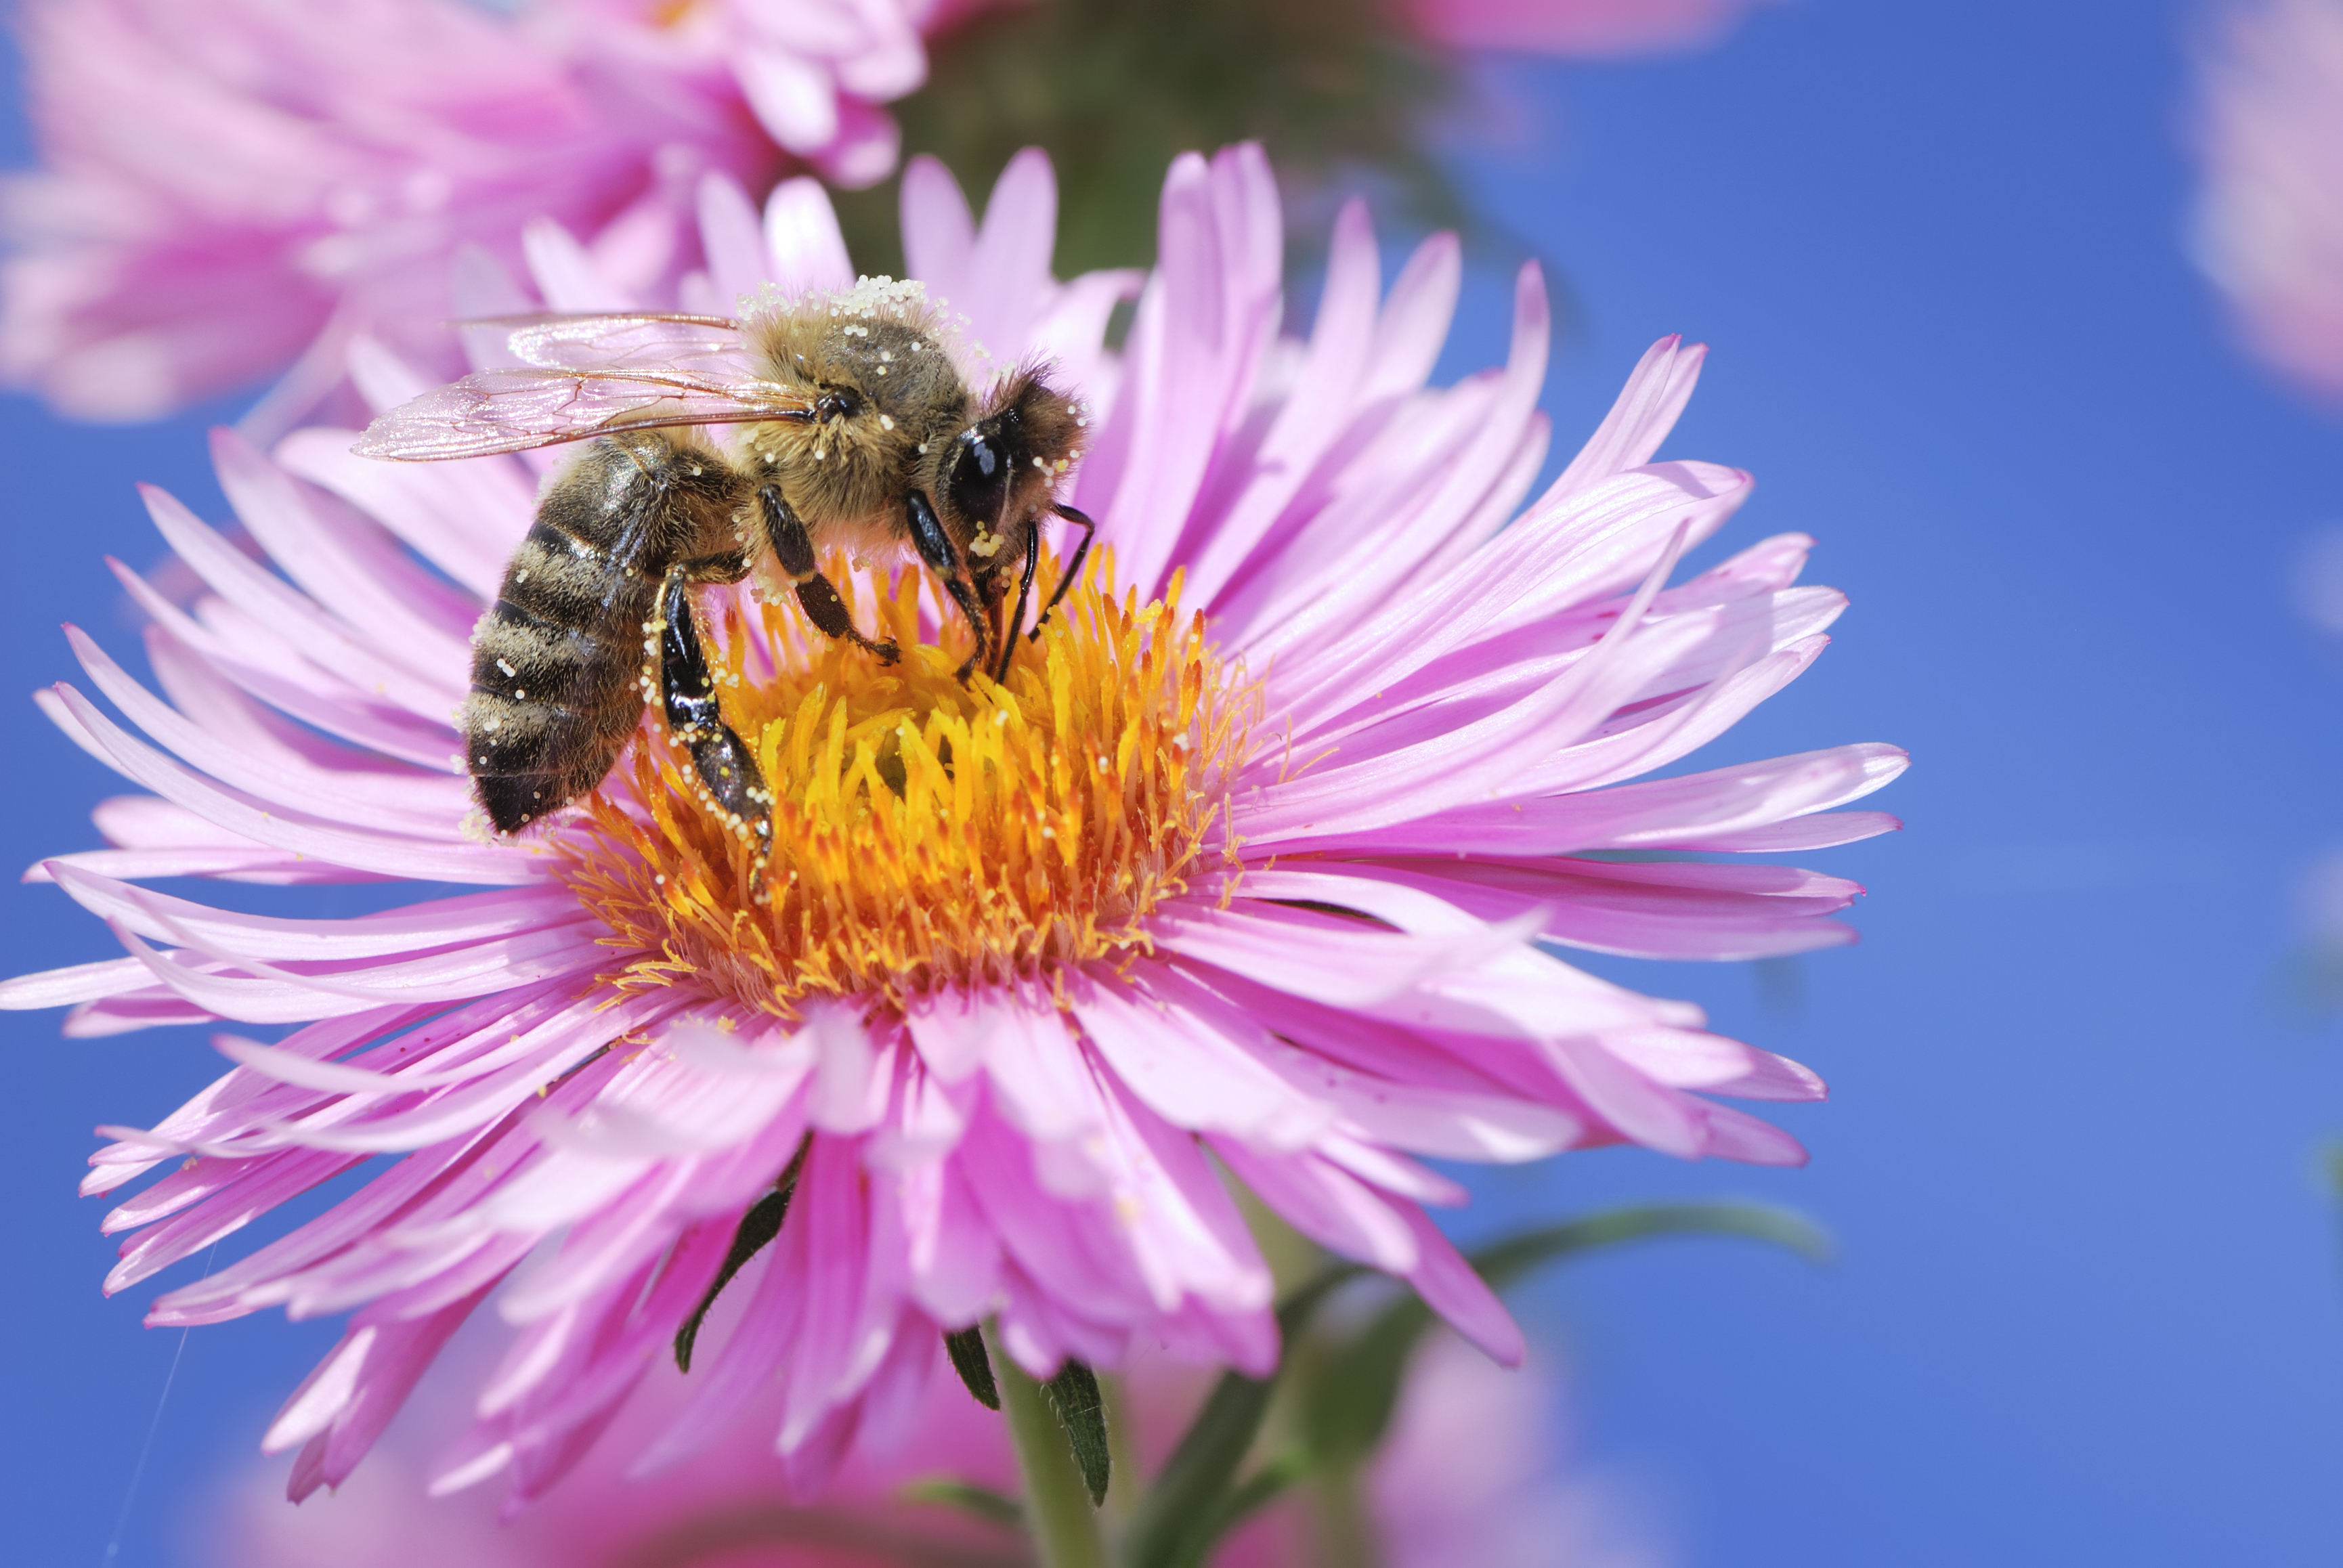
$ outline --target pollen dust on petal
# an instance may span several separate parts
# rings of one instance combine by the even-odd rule
[[[916,577],[907,572],[873,602],[903,655],[892,667],[810,629],[794,607],[753,606],[753,626],[735,608],[712,658],[727,720],[755,749],[773,800],[769,861],[747,825],[722,819],[656,718],[588,806],[588,830],[567,839],[565,879],[629,958],[602,980],[623,991],[686,984],[784,1017],[811,996],[855,997],[894,1006],[945,985],[1048,981],[1062,965],[1148,952],[1147,915],[1201,869],[1233,876],[1235,839],[1224,830],[1227,779],[1243,757],[1259,698],[1212,650],[1201,616],[1181,617],[1177,577],[1166,598],[1145,605],[1111,592],[1111,558],[1102,550],[1034,642],[1021,643],[1005,683],[955,677],[968,652],[965,627],[921,640]]]

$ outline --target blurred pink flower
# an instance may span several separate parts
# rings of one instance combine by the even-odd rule
[[[75,417],[140,420],[273,375],[311,350],[279,397],[296,417],[338,378],[347,333],[385,333],[413,358],[446,343],[449,261],[468,244],[513,261],[524,221],[547,216],[588,236],[611,271],[646,286],[689,264],[690,233],[677,223],[703,169],[763,184],[792,159],[842,185],[869,185],[894,168],[897,130],[880,105],[919,86],[925,72],[920,29],[970,7],[928,0],[538,0],[509,15],[457,0],[36,0],[21,18],[28,105],[42,166],[11,181],[0,210],[16,247],[0,277],[0,379],[34,389]]]
[[[2343,397],[2343,5],[2334,0],[2258,0],[2231,9],[2202,54],[2197,127],[2204,183],[2197,214],[2196,249],[2200,264],[2227,297],[2252,351],[2286,375],[2330,397]]]
[[[1225,1170],[1323,1247],[1407,1280],[1463,1333],[1502,1360],[1519,1355],[1519,1331],[1423,1210],[1463,1194],[1414,1157],[1512,1161],[1613,1141],[1775,1164],[1805,1158],[1788,1134],[1711,1098],[1820,1099],[1806,1069],[1706,1031],[1697,1008],[1644,997],[1562,963],[1546,944],[1683,960],[1767,956],[1842,942],[1854,884],[1783,866],[1650,856],[1817,849],[1890,829],[1892,817],[1841,808],[1902,770],[1896,749],[1866,744],[1653,779],[1804,671],[1845,600],[1795,583],[1812,541],[1784,534],[1668,587],[1680,555],[1724,527],[1750,489],[1743,472],[1654,455],[1692,391],[1702,351],[1664,339],[1553,487],[1520,510],[1545,456],[1546,294],[1534,265],[1520,273],[1510,362],[1445,388],[1428,387],[1460,283],[1454,236],[1427,240],[1386,292],[1364,207],[1343,209],[1311,336],[1282,334],[1282,214],[1265,158],[1247,147],[1174,163],[1161,201],[1161,249],[1118,365],[1098,345],[1122,278],[1051,279],[1054,186],[1037,155],[1011,165],[980,227],[941,170],[919,165],[903,196],[909,254],[953,289],[1001,363],[1053,352],[1103,421],[1071,498],[1097,517],[1111,578],[1070,599],[1049,654],[975,691],[951,681],[934,585],[918,577],[919,658],[882,678],[868,660],[819,666],[844,683],[939,675],[928,702],[996,704],[995,724],[957,732],[963,763],[998,735],[1049,737],[1048,789],[997,830],[950,787],[916,813],[852,783],[782,803],[952,841],[1064,828],[1053,854],[1124,902],[1014,949],[953,947],[980,911],[850,880],[819,940],[727,904],[750,883],[686,853],[731,843],[643,749],[593,805],[529,842],[475,839],[453,717],[468,684],[468,633],[531,517],[537,477],[516,458],[391,466],[353,457],[350,430],[302,429],[266,456],[225,432],[215,448],[225,491],[280,579],[158,491],[149,508],[170,545],[209,586],[191,614],[121,572],[149,612],[158,698],[74,630],[89,677],[153,745],[62,683],[42,702],[73,739],[149,790],[98,809],[112,849],[57,857],[40,870],[111,925],[129,956],[8,983],[5,1006],[72,1005],[75,1035],[216,1018],[305,1025],[274,1046],[220,1036],[236,1070],[152,1130],[116,1130],[85,1188],[98,1193],[170,1167],[106,1221],[133,1237],[106,1288],[123,1290],[378,1153],[404,1156],[291,1234],[157,1302],[156,1324],[357,1310],[346,1337],[278,1415],[266,1446],[299,1448],[295,1495],[347,1476],[454,1329],[491,1293],[518,1334],[434,1484],[448,1490],[508,1473],[517,1498],[540,1493],[584,1453],[705,1292],[744,1213],[803,1152],[786,1226],[729,1293],[746,1302],[643,1467],[675,1463],[778,1380],[779,1445],[802,1492],[816,1488],[857,1439],[899,1425],[939,1362],[939,1331],[995,1319],[998,1348],[1040,1376],[1070,1356],[1111,1368],[1141,1345],[1259,1372],[1278,1357],[1270,1275],[1222,1181]],[[784,184],[761,215],[717,181],[701,191],[707,290],[849,284],[845,248],[819,187]],[[135,886],[164,875],[277,882],[400,879],[487,889],[347,921],[237,914]],[[799,623],[728,589],[739,702],[814,676]],[[809,979],[902,909],[935,956],[836,994]],[[536,286],[555,306],[595,287],[591,256],[543,230]],[[361,341],[354,377],[382,406],[425,384]],[[866,625],[888,580],[883,561],[850,578]],[[777,863],[821,876],[813,843]],[[985,890],[987,921],[1029,894]]]
[[[963,1555],[970,1568],[1025,1562],[1012,1533],[943,1509],[906,1506],[895,1494],[908,1482],[940,1474],[1014,1494],[1017,1473],[1001,1419],[977,1404],[947,1371],[928,1380],[907,1409],[900,1441],[882,1454],[850,1457],[818,1506],[789,1506],[788,1472],[770,1446],[770,1422],[737,1422],[685,1465],[649,1480],[627,1474],[628,1461],[661,1432],[693,1391],[670,1363],[654,1368],[618,1418],[609,1437],[536,1507],[515,1514],[485,1489],[427,1500],[432,1445],[446,1440],[449,1402],[427,1390],[365,1468],[340,1486],[287,1509],[280,1465],[252,1465],[231,1493],[214,1501],[197,1559],[230,1568],[946,1568]],[[774,1414],[767,1390],[752,1413]]]
[[[765,1568],[1003,1563],[1022,1561],[1008,1531],[900,1499],[905,1484],[943,1475],[1015,1495],[1016,1473],[1002,1426],[946,1374],[930,1379],[893,1451],[850,1460],[819,1508],[785,1507],[786,1475],[759,1427],[739,1423],[685,1468],[649,1483],[627,1478],[618,1459],[652,1437],[687,1395],[684,1378],[661,1367],[629,1403],[607,1442],[548,1497],[547,1505],[510,1518],[484,1493],[419,1503],[418,1422],[403,1422],[367,1469],[336,1492],[287,1510],[277,1476],[260,1468],[220,1503],[205,1533],[209,1560],[240,1568]],[[1617,1483],[1564,1470],[1554,1432],[1559,1384],[1536,1361],[1519,1372],[1500,1368],[1451,1335],[1439,1334],[1417,1351],[1385,1446],[1368,1464],[1362,1497],[1385,1568],[1651,1568],[1665,1560]],[[1167,1452],[1205,1392],[1203,1380],[1152,1359],[1126,1378],[1118,1413],[1132,1429],[1119,1435],[1151,1464]],[[1213,1568],[1266,1568],[1314,1560],[1307,1504],[1296,1496],[1272,1507],[1229,1538],[1210,1560]]]
[[[1385,1568],[1651,1568],[1671,1560],[1619,1482],[1592,1475],[1562,1473],[1554,1432],[1559,1392],[1533,1361],[1523,1375],[1497,1366],[1450,1334],[1428,1339],[1411,1365],[1393,1429],[1367,1468],[1367,1502]]]
[[[1603,57],[1701,47],[1718,42],[1746,13],[1768,0],[1410,0],[1409,12],[1422,34],[1453,46],[1544,53],[1572,57]]]

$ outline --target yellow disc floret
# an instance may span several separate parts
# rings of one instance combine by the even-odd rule
[[[1048,980],[1063,965],[1147,951],[1146,915],[1186,887],[1208,842],[1216,845],[1212,869],[1233,873],[1233,841],[1212,832],[1224,819],[1226,778],[1242,753],[1254,705],[1207,643],[1201,616],[1181,617],[1176,579],[1167,598],[1145,605],[1111,591],[1111,560],[1099,558],[998,685],[979,674],[959,681],[966,628],[951,627],[940,646],[920,636],[917,577],[905,572],[878,607],[903,657],[893,666],[810,630],[794,607],[757,606],[754,628],[735,611],[715,660],[725,718],[756,753],[772,798],[770,853],[751,824],[723,818],[659,724],[588,806],[593,830],[571,839],[568,879],[632,958],[608,980],[624,990],[688,982],[762,1010],[789,1014],[799,1000],[821,995],[904,1000],[948,984]]]

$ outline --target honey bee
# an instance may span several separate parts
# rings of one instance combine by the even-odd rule
[[[976,646],[959,673],[1005,678],[1032,595],[1043,516],[1054,513],[1085,531],[1030,637],[1076,580],[1095,526],[1054,493],[1086,437],[1087,415],[1035,366],[1021,367],[978,397],[949,353],[946,321],[918,284],[868,277],[847,292],[759,300],[741,318],[658,314],[543,317],[507,324],[518,366],[480,371],[380,416],[353,450],[384,459],[438,461],[586,440],[588,446],[548,483],[530,528],[474,634],[472,683],[460,724],[478,803],[498,833],[512,835],[597,787],[617,760],[649,700],[657,700],[720,811],[769,833],[769,799],[752,751],[723,721],[696,627],[691,588],[758,576],[770,588],[788,584],[814,627],[890,664],[900,650],[862,633],[819,562],[821,550],[844,547],[859,558],[910,546],[973,629]],[[693,427],[734,426],[729,439]]]

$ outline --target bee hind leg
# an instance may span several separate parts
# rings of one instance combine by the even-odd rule
[[[837,589],[820,569],[807,527],[775,486],[767,484],[758,490],[759,508],[779,568],[792,578],[800,606],[817,628],[831,638],[849,640],[886,665],[895,663],[900,655],[893,641],[866,638],[854,625],[850,611]]]
[[[770,848],[770,796],[753,752],[722,718],[715,682],[697,631],[689,568],[678,565],[668,571],[662,587],[659,639],[659,685],[664,714],[670,733],[690,755],[696,771],[716,809],[738,827],[756,835],[760,854]]]

